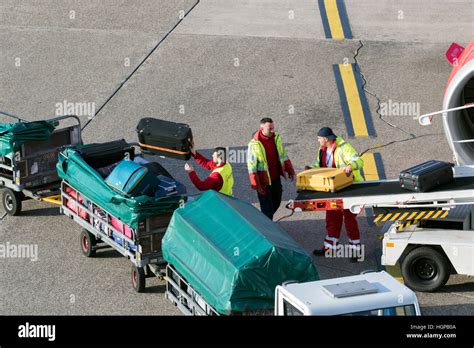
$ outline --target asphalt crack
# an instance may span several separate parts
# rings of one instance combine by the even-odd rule
[[[404,129],[396,125],[391,123],[384,118],[380,111],[381,107],[381,99],[376,93],[371,91],[367,89],[367,78],[362,72],[357,58],[359,55],[360,50],[364,47],[362,40],[359,40],[359,46],[356,50],[353,57],[355,69],[360,76],[362,80],[362,87],[365,93],[373,97],[377,102],[377,106],[376,113],[379,119],[386,124],[392,128],[397,129],[410,137],[403,139],[399,140],[395,140],[387,143],[369,148],[364,151],[360,153],[361,156],[367,152],[373,150],[378,149],[392,145],[397,143],[401,143],[421,138],[422,137],[436,136],[442,133],[434,133],[426,134],[419,136]]]

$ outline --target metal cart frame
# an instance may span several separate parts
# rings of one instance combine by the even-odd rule
[[[129,259],[132,263],[131,279],[133,288],[138,292],[143,292],[145,288],[145,278],[153,275],[163,278],[165,269],[167,262],[162,258],[161,241],[166,231],[169,221],[164,225],[161,220],[157,225],[156,218],[167,214],[160,215],[149,217],[140,223],[138,229],[130,229],[132,233],[132,238],[129,238],[124,234],[115,228],[110,222],[113,215],[105,209],[84,195],[64,180],[61,186],[61,212],[83,227],[80,237],[81,249],[84,255],[92,258],[95,254],[95,247],[97,242],[103,242]],[[113,233],[120,234],[123,243],[118,244],[113,238]],[[76,212],[67,207],[67,202],[71,200],[75,204]],[[75,191],[75,198],[65,192],[68,186]],[[80,216],[81,212],[87,214],[88,218],[84,218]],[[98,216],[98,211],[104,214],[103,216]],[[168,215],[171,219],[172,212]]]
[[[220,314],[202,298],[180,274],[169,264],[166,268],[166,290],[165,297],[181,310],[185,315],[194,316],[220,316]]]
[[[82,144],[81,129],[80,119],[74,115],[64,115],[47,120],[55,123],[56,127],[62,120],[71,119],[75,120],[77,124],[55,130],[51,135],[50,139],[43,141],[33,141],[24,143],[19,150],[15,152],[11,158],[7,156],[0,156],[0,187],[5,187],[2,197],[3,206],[7,214],[14,216],[22,212],[22,200],[32,199],[59,204],[60,182],[55,166],[57,162],[57,157],[61,148],[66,145],[77,145]],[[32,166],[29,163],[36,164],[37,172],[31,173]],[[3,114],[18,119],[18,123],[24,121],[12,115],[1,112]],[[44,166],[48,169],[38,167]]]

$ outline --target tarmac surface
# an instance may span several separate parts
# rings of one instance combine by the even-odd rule
[[[444,88],[451,69],[443,55],[453,40],[464,46],[474,37],[474,3],[468,0],[448,1],[430,1],[346,0],[345,5],[354,39],[339,41],[325,38],[318,2],[311,0],[221,0],[125,1],[31,1],[0,0],[0,109],[33,121],[53,117],[67,103],[88,103],[100,111],[83,130],[83,142],[99,142],[123,138],[137,142],[135,127],[142,117],[154,117],[188,123],[192,128],[197,149],[207,156],[215,146],[227,146],[236,153],[234,195],[258,206],[256,194],[250,189],[245,159],[247,143],[262,117],[273,117],[297,172],[313,161],[317,147],[316,132],[322,126],[331,126],[337,135],[348,137],[332,66],[354,61],[355,52],[360,46],[357,61],[367,81],[366,88],[384,101],[419,103],[421,114],[441,109]],[[86,258],[80,253],[79,225],[59,214],[57,206],[28,200],[20,217],[5,216],[0,222],[0,243],[38,245],[38,260],[7,258],[1,260],[0,285],[0,315],[102,314],[177,315],[181,313],[164,298],[165,284],[156,278],[147,278],[147,292],[136,294],[130,284],[130,262],[112,250],[100,250],[96,258]],[[409,138],[407,131],[417,137],[379,149],[387,178],[396,178],[400,170],[430,159],[453,160],[440,121],[423,128],[410,116],[386,116],[385,121],[378,117],[376,99],[366,94],[377,136],[349,139],[359,152],[377,145]],[[417,293],[423,315],[474,315],[474,281],[472,277],[457,275],[438,293]],[[368,224],[365,215],[360,214],[359,223],[366,252],[364,262],[353,264],[346,259],[314,258],[322,279],[346,276],[377,268],[380,228]],[[299,213],[278,223],[309,252],[320,246],[325,235],[324,213]],[[185,183],[190,193],[198,194],[183,169],[184,161],[159,159],[177,179]],[[296,197],[295,183],[285,182],[283,202],[276,219],[289,214],[284,207],[287,201]],[[91,118],[85,113],[80,116],[83,125]],[[201,178],[207,174],[204,170],[197,169]]]

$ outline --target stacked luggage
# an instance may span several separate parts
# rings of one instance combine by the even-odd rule
[[[124,196],[133,197],[145,195],[158,198],[163,197],[167,197],[180,194],[186,194],[186,190],[185,186],[177,181],[170,175],[163,175],[167,170],[156,170],[162,168],[157,162],[149,162],[138,156],[135,161],[125,159],[121,161],[111,170],[110,174],[105,177],[105,183]]]
[[[165,168],[156,162],[150,162],[139,156],[135,157],[134,149],[123,140],[118,140],[80,151],[81,156],[105,179],[106,184],[119,193],[127,197],[135,197],[144,195],[158,198],[186,194],[186,187],[174,179]],[[189,125],[150,118],[143,118],[137,126],[137,132],[142,153],[186,160],[191,156],[190,148],[192,144],[192,133]],[[126,158],[122,159],[125,152]]]

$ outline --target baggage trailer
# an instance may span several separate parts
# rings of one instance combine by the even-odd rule
[[[60,194],[60,212],[79,224],[83,229],[80,235],[80,245],[82,253],[87,257],[94,257],[99,243],[106,244],[130,260],[132,264],[131,271],[132,286],[138,292],[144,292],[146,283],[144,278],[155,275],[162,278],[166,264],[162,256],[162,240],[174,210],[183,205],[186,199],[186,192],[177,193],[164,197],[159,197],[144,195],[132,196],[123,194],[106,183],[107,179],[117,166],[125,160],[141,163],[145,166],[155,163],[145,160],[141,154],[135,154],[136,143],[128,143],[124,139],[107,142],[65,147],[60,152],[56,167],[59,176],[62,180]],[[153,168],[166,176],[173,177],[156,162]]]
[[[167,265],[166,270],[166,288],[165,297],[179,309],[183,314],[191,316],[220,316],[220,314],[200,296],[196,290],[188,283],[186,279],[179,274],[171,265]]]
[[[81,126],[79,118],[73,115],[64,115],[47,120],[58,126],[60,121],[71,119],[75,121],[74,125],[55,130],[46,141],[28,141],[21,145],[20,149],[14,152],[12,156],[0,156],[0,187],[4,187],[2,198],[2,203],[6,213],[13,216],[18,215],[22,209],[22,201],[29,199],[33,199],[52,203],[59,204],[60,182],[56,169],[56,165],[58,154],[61,148],[66,145],[78,145],[82,143],[81,134]],[[1,113],[8,116],[12,115]]]
[[[172,213],[165,214],[148,217],[140,222],[138,229],[133,229],[122,223],[106,210],[78,191],[64,180],[61,186],[61,212],[83,227],[80,237],[80,245],[82,253],[87,257],[95,256],[98,242],[106,244],[132,261],[131,276],[132,286],[138,292],[144,292],[146,285],[146,278],[154,275],[163,278],[166,262],[162,257],[161,242],[171,218]]]
[[[291,315],[281,308],[291,303],[296,307],[307,306],[309,310],[301,312],[307,315],[412,315],[419,314],[419,307],[414,292],[398,282],[385,272],[367,274],[321,281],[312,259],[281,227],[270,220],[253,206],[246,202],[211,191],[207,191],[194,201],[175,211],[163,242],[163,254],[168,263],[166,270],[166,298],[186,315],[208,316],[225,315]],[[225,219],[212,219],[216,210],[224,215]],[[327,286],[330,291],[324,295],[321,289]],[[286,293],[286,302],[280,301]]]

